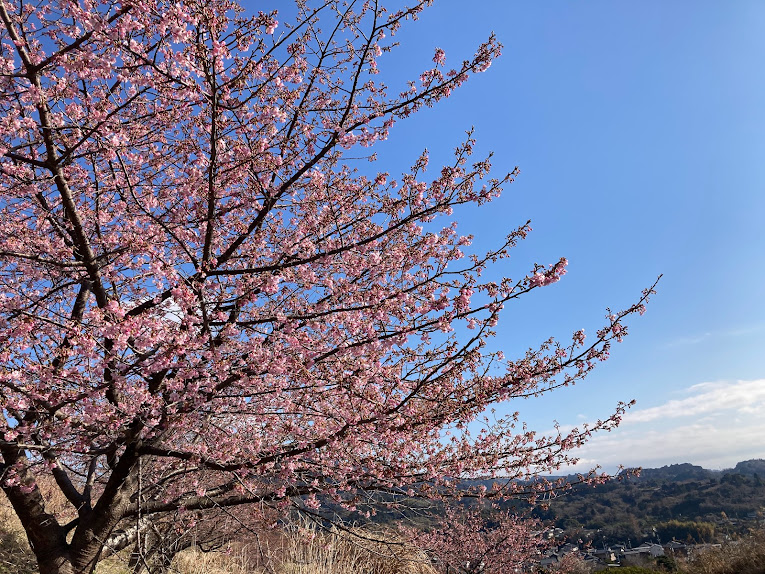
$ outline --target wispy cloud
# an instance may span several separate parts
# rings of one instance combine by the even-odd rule
[[[696,417],[703,415],[734,411],[743,413],[752,412],[758,412],[765,407],[765,378],[749,381],[703,383],[691,386],[685,391],[690,395],[685,398],[671,400],[661,405],[649,408],[632,411],[625,416],[624,423],[636,423],[692,416]]]
[[[685,389],[683,398],[670,400],[659,405],[630,412],[625,416],[622,426],[609,434],[597,435],[576,453],[582,460],[573,470],[583,470],[597,464],[612,472],[618,465],[652,467],[683,462],[689,462],[711,468],[727,468],[742,460],[765,457],[765,378],[748,381],[726,381],[697,384]]]
[[[712,339],[750,336],[753,334],[761,332],[765,329],[765,323],[757,323],[714,332],[707,332],[677,337],[667,342],[664,346],[668,348],[696,345]]]

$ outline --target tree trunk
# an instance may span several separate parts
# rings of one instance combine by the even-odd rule
[[[41,498],[37,489],[31,493],[20,492],[18,488],[4,489],[14,509],[21,520],[30,546],[37,560],[40,574],[77,574],[73,567],[63,528],[58,524],[53,516],[45,512],[42,504],[38,504],[37,498]],[[8,492],[12,490],[17,492]]]
[[[57,556],[51,557],[42,557],[38,556],[38,566],[40,574],[76,574],[74,569],[67,557],[61,557]]]
[[[10,502],[24,529],[31,548],[37,560],[40,574],[92,574],[114,527],[118,524],[123,510],[130,502],[130,494],[135,488],[134,468],[137,458],[131,448],[117,463],[113,474],[95,508],[91,510],[79,509],[79,522],[73,533],[71,543],[67,542],[67,529],[60,524],[54,515],[47,512],[44,499],[22,456],[15,447],[0,448],[4,462],[0,468],[5,469],[12,468],[17,479],[12,483],[0,482],[0,486]]]
[[[22,493],[18,487],[4,489],[14,509],[21,520],[30,546],[37,560],[40,574],[77,574],[73,566],[64,530],[56,521],[55,517],[45,512],[44,507],[40,502],[42,499],[37,488],[31,493]]]
[[[55,516],[45,510],[45,501],[19,450],[12,447],[5,447],[0,450],[4,463],[1,468],[5,472],[12,468],[17,480],[10,484],[6,480],[0,483],[1,487],[23,527],[31,548],[37,560],[40,574],[76,574],[71,561],[65,530],[58,522]]]
[[[138,457],[135,453],[134,445],[130,445],[114,467],[112,474],[94,508],[85,514],[80,514],[81,522],[75,531],[70,545],[75,574],[91,574],[100,558],[110,536],[122,517],[124,509],[129,505],[131,493],[135,492],[137,480],[135,470],[137,463]]]

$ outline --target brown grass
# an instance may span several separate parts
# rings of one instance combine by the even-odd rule
[[[375,531],[356,529],[341,532],[336,530],[326,531],[305,523],[290,527],[278,535],[263,536],[257,543],[231,546],[227,552],[216,552],[204,553],[197,549],[190,549],[179,554],[173,563],[173,571],[177,574],[436,574],[426,555],[419,550],[404,543],[389,532],[382,530]]]
[[[688,574],[765,574],[765,530],[761,530],[746,538],[725,544],[720,548],[706,550],[693,559],[689,560],[682,570]]]
[[[356,529],[347,532],[331,531],[319,531],[315,528],[304,526],[295,530],[289,538],[284,558],[276,570],[276,574],[436,574],[425,554],[418,549],[405,543],[390,532],[382,530],[372,531]]]
[[[180,553],[173,562],[172,569],[181,574],[252,574],[259,571],[251,562],[245,546],[237,551],[219,552],[203,552],[197,548],[192,548]]]
[[[177,556],[170,569],[172,574],[436,574],[426,555],[418,549],[406,544],[393,533],[383,530],[352,529],[348,531],[322,530],[308,523],[299,523],[280,531],[270,531],[252,540],[229,545],[225,551],[203,553],[199,548],[188,549]],[[20,523],[8,501],[3,496],[0,500],[0,574],[37,574],[37,564]],[[129,549],[120,554],[100,561],[95,574],[131,574],[128,567]],[[48,506],[56,510],[67,502],[57,498],[55,489],[46,489],[41,486]]]

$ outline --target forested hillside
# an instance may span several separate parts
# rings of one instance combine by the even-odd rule
[[[763,522],[765,518],[765,461],[754,460],[740,463],[733,469],[725,471],[712,471],[688,464],[673,465],[657,469],[646,469],[638,476],[593,487],[589,486],[576,487],[564,495],[553,500],[546,507],[533,511],[536,515],[551,522],[571,535],[588,538],[597,542],[637,544],[650,539],[666,542],[672,538],[700,542],[717,541],[743,533]]]
[[[519,512],[529,512],[551,527],[560,529],[557,534],[568,539],[588,541],[594,544],[630,544],[635,546],[648,541],[665,543],[674,539],[685,542],[718,542],[739,537],[757,527],[765,526],[765,460],[751,460],[738,463],[735,468],[724,470],[710,470],[686,463],[641,470],[638,476],[626,471],[621,480],[614,480],[597,486],[585,485],[576,486],[546,503],[531,509],[525,503],[508,501],[499,505],[504,508],[512,507]],[[393,525],[401,521],[425,528],[431,526],[429,518],[443,511],[435,501],[414,500],[387,508],[382,498],[376,514],[372,519],[377,523]],[[353,516],[336,506],[335,511],[347,520],[363,520],[361,515]],[[491,488],[492,480],[465,482],[466,486],[482,485]],[[463,500],[460,504],[470,506],[475,501]],[[483,511],[490,520],[491,509],[487,508]]]

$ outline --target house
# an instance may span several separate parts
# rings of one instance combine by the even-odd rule
[[[553,553],[545,557],[540,560],[540,566],[544,567],[557,565],[559,563],[559,559],[558,555]]]
[[[570,543],[566,543],[558,549],[558,553],[562,555],[568,554],[574,552],[578,552],[579,548],[577,545]]]
[[[602,549],[595,549],[591,552],[594,556],[608,563],[612,563],[617,561],[617,557],[615,552],[610,548],[606,548]]]
[[[673,540],[665,544],[664,544],[664,548],[667,553],[674,555],[679,554],[686,555],[688,551],[688,548],[686,544]]]
[[[646,552],[653,558],[665,555],[664,549],[661,545],[654,543],[645,543],[640,546],[636,549]]]
[[[583,558],[584,563],[588,566],[591,571],[598,571],[607,568],[608,564],[603,560],[591,554],[586,554]]]
[[[621,563],[627,565],[633,565],[637,566],[646,564],[656,557],[664,555],[664,548],[657,544],[646,543],[636,548],[624,550],[618,557]]]

